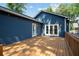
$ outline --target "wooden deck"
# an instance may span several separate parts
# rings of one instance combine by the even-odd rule
[[[3,51],[4,49],[3,54],[5,56],[69,56],[70,54],[70,52],[67,48],[64,38],[56,37],[34,37],[36,38],[27,39],[23,41],[19,42],[9,45],[3,47]]]

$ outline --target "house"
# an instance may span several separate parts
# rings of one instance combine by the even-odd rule
[[[43,28],[43,35],[51,36],[55,36],[64,37],[65,32],[68,32],[69,30],[69,21],[67,17],[60,15],[56,14],[43,11],[40,12],[34,17],[36,20],[44,23]]]
[[[69,31],[69,21],[67,17],[55,14],[42,11],[40,12],[33,18],[29,16],[15,12],[7,9],[8,8],[0,7],[0,43],[3,44],[8,44],[19,41],[29,38],[31,38],[35,36],[45,35],[48,36],[55,36],[64,37],[64,33]]]
[[[73,34],[78,33],[79,33],[79,17],[77,17],[73,20],[75,21],[72,21],[73,25],[73,31],[72,29],[71,33],[75,33]]]
[[[43,23],[35,20],[35,19],[26,15],[20,14],[9,10],[3,7],[0,7],[0,43],[4,44],[8,44],[19,41],[29,38],[30,38],[37,35],[41,35],[41,30],[42,32],[41,28]]]
[[[75,28],[77,33],[79,34],[79,17],[75,17],[77,18],[75,19],[77,24],[76,28]]]
[[[77,33],[78,27],[78,25],[75,21],[73,24],[73,31],[72,29],[71,33]]]

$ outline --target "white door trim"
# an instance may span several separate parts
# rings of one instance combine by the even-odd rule
[[[59,24],[52,24],[48,25],[45,25],[45,35],[49,36],[59,36]],[[54,26],[57,26],[57,35],[55,34],[54,33],[55,32],[53,31],[53,34],[50,34],[50,25],[51,27],[52,25],[54,31],[54,28]],[[48,26],[48,35],[46,32],[46,26]]]

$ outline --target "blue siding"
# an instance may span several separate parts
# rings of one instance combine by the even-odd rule
[[[0,14],[0,43],[7,44],[12,43],[18,41],[20,41],[27,38],[31,38],[32,36],[32,21],[30,21],[30,20],[19,17],[14,16],[10,16],[7,14],[3,15],[5,14]]]
[[[51,24],[59,24],[60,30],[59,28],[60,32],[59,30],[59,35],[60,37],[64,37],[65,29],[65,19],[66,18],[55,15],[42,12],[35,18],[35,19],[42,22],[46,24],[50,23]]]
[[[42,24],[37,23],[37,35],[41,35],[42,33]]]

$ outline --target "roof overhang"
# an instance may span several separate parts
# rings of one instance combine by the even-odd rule
[[[22,14],[12,11],[7,8],[5,8],[1,6],[0,7],[0,11],[6,12],[14,15],[18,16],[29,19],[30,20],[35,22],[42,23],[42,22],[37,21],[33,18],[29,16]]]
[[[39,14],[43,12],[46,13],[59,16],[60,17],[62,17],[68,19],[68,17],[61,15],[57,14],[44,11],[40,11],[34,18],[36,18]]]

